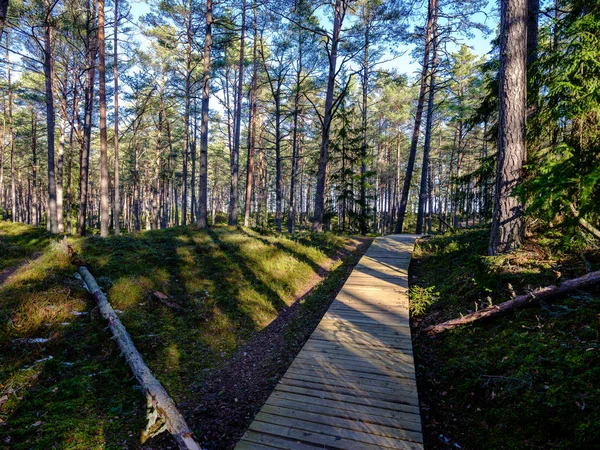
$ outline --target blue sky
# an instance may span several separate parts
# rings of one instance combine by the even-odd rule
[[[396,69],[399,73],[404,73],[410,76],[414,76],[420,71],[420,62],[414,60],[411,54],[412,47],[404,44],[399,46],[402,55],[382,65],[386,69]],[[471,47],[476,54],[481,55],[487,54],[491,48],[490,41],[492,36],[484,36],[480,31],[475,31],[473,39],[464,40],[464,43]],[[485,9],[488,17],[486,22],[486,16],[483,14],[476,15],[473,19],[484,24],[493,29],[495,26],[495,10],[497,6],[495,1],[490,1]],[[150,8],[146,1],[140,0],[130,0],[131,12],[135,21],[139,21],[140,17],[150,12]],[[144,46],[143,39],[139,34],[136,38]],[[450,52],[455,49],[449,48]]]

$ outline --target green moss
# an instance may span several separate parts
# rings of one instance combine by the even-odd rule
[[[424,422],[428,448],[446,448],[439,438],[440,433],[465,449],[578,448],[594,448],[600,440],[600,356],[599,332],[600,294],[595,291],[588,294],[573,295],[538,307],[515,311],[490,321],[454,329],[432,339],[417,333],[415,348],[420,397],[427,409]],[[522,251],[496,258],[485,257],[488,230],[469,230],[454,236],[445,236],[419,242],[411,269],[412,278],[411,300],[421,301],[423,290],[440,291],[440,296],[428,303],[416,325],[442,321],[484,306],[488,296],[496,303],[510,299],[509,282],[516,293],[555,282],[558,270],[572,277],[585,272],[579,255],[550,251],[529,241]],[[592,251],[587,258],[595,267],[597,260]]]
[[[262,235],[251,230],[221,227],[206,231],[179,227],[103,239],[95,236],[69,239],[72,245],[105,290],[145,361],[177,402],[184,401],[210,370],[223,362],[274,319],[282,309],[290,305],[329,257],[348,242],[347,238],[330,235]],[[39,251],[44,253],[33,263],[19,270],[0,290],[0,398],[7,394],[7,401],[0,400],[0,441],[16,449],[43,448],[138,448],[140,433],[144,426],[145,401],[88,294],[74,275],[75,269],[49,235],[39,229],[0,222],[0,243],[14,255],[5,267]],[[339,284],[340,274],[335,270],[315,295],[324,298]],[[172,306],[159,300],[152,294],[157,291],[164,292]],[[25,343],[27,338],[44,338],[50,340],[40,344]]]

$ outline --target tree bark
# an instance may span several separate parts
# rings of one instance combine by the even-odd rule
[[[48,211],[47,209],[48,222],[47,227],[49,232],[54,233],[58,233],[57,207],[55,165],[55,114],[53,92],[54,64],[52,53],[52,31],[51,16],[53,7],[48,0],[45,1],[46,8],[45,13],[46,17],[44,27],[44,64],[46,109],[48,162],[47,166],[48,182]]]
[[[120,186],[120,174],[119,145],[119,91],[118,68],[118,37],[119,5],[119,0],[114,0],[114,19],[113,32],[114,36],[113,47],[113,67],[114,89],[114,178],[114,193],[113,216],[113,224],[115,237],[120,235],[120,215],[121,209]]]
[[[435,325],[427,327],[423,331],[430,334],[436,334],[458,326],[493,317],[519,307],[523,307],[529,305],[533,302],[538,302],[552,299],[560,295],[562,295],[600,283],[600,271],[591,272],[581,277],[565,281],[559,286],[548,286],[524,295],[518,296],[511,300],[478,311],[456,319],[451,320]]]
[[[498,151],[496,180],[495,203],[489,247],[490,256],[509,252],[521,246],[525,231],[524,206],[514,191],[521,182],[521,171],[526,152],[525,148],[526,96],[527,6],[527,0],[501,0],[500,66],[498,140]]]
[[[434,105],[434,99],[436,86],[435,81],[437,66],[437,40],[438,36],[437,29],[437,19],[438,15],[437,6],[437,1],[432,1],[432,13],[433,17],[432,28],[432,51],[427,111],[424,148],[423,149],[423,158],[418,207],[416,229],[416,234],[422,234],[424,221],[425,207],[428,197],[427,193],[428,191],[429,165],[433,119]]]
[[[212,39],[212,16],[213,0],[206,0],[205,27],[205,41],[203,57],[203,81],[201,111],[200,149],[199,188],[199,200],[198,225],[201,229],[207,227],[208,223],[207,217],[208,211],[208,132],[209,110],[210,78],[211,55]]]
[[[129,334],[95,280],[86,267],[80,266],[79,271],[89,291],[96,301],[101,314],[107,322],[115,341],[125,358],[135,377],[143,389],[146,396],[149,408],[154,410],[148,414],[149,422],[146,429],[142,435],[142,443],[154,434],[160,432],[162,423],[157,426],[158,419],[164,422],[167,430],[172,434],[180,449],[191,450],[201,450],[200,446],[193,437],[193,433],[173,401],[157,378],[153,375],[135,346]]]
[[[234,140],[231,155],[231,160],[230,167],[231,171],[230,198],[228,216],[228,224],[231,226],[236,226],[238,222],[237,216],[239,173],[239,158],[240,146],[241,124],[242,101],[243,87],[244,59],[245,36],[246,18],[246,0],[242,0],[242,4],[241,8],[242,16],[240,42],[240,49],[238,73],[238,83],[236,95],[234,118]]]
[[[182,178],[182,226],[187,224],[188,175],[188,167],[189,145],[190,139],[189,135],[190,121],[190,109],[191,81],[192,35],[191,25],[192,5],[191,0],[189,0],[186,12],[186,47],[185,70],[185,105],[184,146]]]
[[[295,199],[296,189],[296,181],[299,163],[298,158],[299,153],[298,134],[298,125],[300,110],[301,79],[303,68],[303,49],[302,30],[298,30],[298,65],[296,73],[296,77],[294,101],[292,140],[292,160],[289,201],[288,226],[288,233],[295,233],[296,221],[296,203]],[[300,190],[300,198],[302,198],[302,187]]]
[[[99,117],[100,139],[100,233],[101,237],[107,237],[109,234],[109,185],[108,162],[107,146],[106,91],[106,74],[105,51],[105,32],[104,27],[105,23],[104,4],[104,0],[97,0],[98,12],[98,49],[99,91]]]
[[[431,38],[433,25],[433,12],[437,7],[437,0],[429,0],[427,25],[425,31],[425,38],[423,62],[421,75],[420,88],[414,125],[409,156],[407,163],[406,170],[400,202],[398,209],[398,219],[396,223],[395,232],[399,234],[403,232],[405,218],[415,161],[425,98],[427,87],[427,74],[429,65]]]
[[[340,40],[340,34],[347,7],[346,0],[336,0],[334,8],[334,15],[332,35],[329,41],[330,49],[328,56],[329,67],[328,74],[328,79],[322,127],[322,135],[318,163],[317,180],[314,205],[314,214],[312,226],[312,232],[323,232],[323,218],[325,211],[325,189],[327,170],[330,139],[330,131],[333,114],[334,93],[337,70],[337,60],[338,48]]]
[[[38,160],[37,157],[37,116],[36,112],[32,110],[31,125],[32,141],[31,145],[32,151],[33,166],[32,175],[32,191],[33,195],[32,202],[32,226],[39,226],[38,218],[39,210],[38,206],[37,185]]]
[[[11,70],[9,54],[9,47],[8,32],[6,35],[6,54],[7,76],[8,104],[8,112],[9,124],[8,131],[9,137],[10,159],[11,185],[11,220],[16,223],[17,220],[17,207],[16,184],[15,164],[14,145],[13,113],[13,109],[11,77]]]
[[[251,208],[252,196],[254,181],[254,165],[256,141],[257,103],[258,65],[257,53],[258,45],[257,0],[255,0],[253,5],[254,15],[254,28],[253,51],[253,69],[250,105],[250,121],[248,145],[247,171],[244,216],[244,227],[250,227]]]
[[[80,200],[78,219],[78,233],[83,237],[86,233],[86,223],[88,200],[89,157],[90,156],[91,134],[94,84],[95,76],[96,44],[93,30],[95,19],[95,8],[92,7],[91,0],[88,0],[87,7],[87,35],[86,39],[87,53],[87,76],[85,92],[84,121],[83,139],[81,144],[80,161],[80,178],[79,182]]]
[[[360,185],[360,231],[363,236],[367,234],[367,225],[368,221],[367,214],[367,196],[366,192],[367,184],[367,180],[366,176],[367,170],[367,155],[368,151],[367,136],[368,112],[368,93],[369,71],[369,55],[370,35],[369,37],[370,25],[368,19],[369,14],[362,14],[365,18],[365,37],[364,35],[365,43],[363,62],[362,97],[362,135],[361,158]]]

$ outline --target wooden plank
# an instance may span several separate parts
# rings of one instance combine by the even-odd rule
[[[423,450],[422,444],[405,441],[403,447],[390,447],[377,444],[374,445],[369,443],[359,442],[351,439],[347,439],[338,435],[324,434],[317,432],[303,430],[275,424],[261,422],[257,420],[250,425],[250,430],[265,433],[271,435],[284,436],[292,439],[296,439],[303,443],[312,443],[320,445],[323,448],[332,448],[342,450],[380,450],[383,448],[401,448],[404,450]]]
[[[409,319],[396,315],[392,317],[388,315],[380,313],[375,313],[351,311],[331,311],[321,321],[324,325],[341,330],[352,331],[365,331],[369,330],[373,332],[389,333],[397,335],[401,334],[411,339],[411,332],[409,323]],[[381,318],[381,321],[376,320],[377,316]]]
[[[236,449],[241,450],[274,450],[281,449],[281,447],[276,447],[262,443],[258,443],[250,441],[243,439],[236,447]],[[312,447],[313,449],[316,447]]]
[[[291,383],[304,383],[317,384],[321,385],[327,389],[331,387],[350,390],[357,389],[366,392],[379,394],[381,393],[393,395],[400,395],[408,401],[411,400],[417,401],[416,386],[412,383],[408,384],[396,383],[388,381],[372,380],[367,379],[347,381],[337,378],[327,377],[316,374],[311,375],[305,374],[300,374],[288,371],[282,379],[282,382]]]
[[[318,326],[288,369],[236,448],[243,450],[311,450],[317,448],[348,450],[423,449],[408,307],[408,268],[415,236],[398,235],[376,239],[357,265]]]
[[[342,394],[347,395],[358,395],[371,398],[401,403],[409,405],[418,406],[418,398],[416,390],[412,391],[397,389],[389,389],[366,386],[357,386],[351,387],[339,386],[331,383],[306,381],[290,378],[285,376],[280,380],[279,384],[313,390],[316,392],[325,392]]]
[[[269,434],[257,432],[249,430],[244,436],[244,440],[241,442],[247,442],[254,445],[262,445],[267,444],[277,449],[284,450],[308,450],[323,449],[323,444],[316,444],[304,443],[294,439],[290,440]],[[249,449],[258,449],[258,447],[246,447]],[[240,448],[239,445],[236,449]]]
[[[301,395],[323,399],[335,400],[383,409],[419,414],[419,407],[401,402],[397,402],[390,398],[383,400],[369,396],[365,396],[358,392],[354,392],[351,394],[345,394],[337,392],[323,391],[317,391],[296,386],[284,384],[279,384],[275,387],[276,392],[282,392]]]
[[[385,409],[329,399],[324,399],[285,392],[276,391],[267,399],[267,404],[295,404],[299,408],[314,408],[315,413],[322,408],[328,410],[330,414],[334,414],[346,415],[350,418],[354,414],[360,414],[369,418],[374,421],[386,419],[392,421],[413,422],[415,431],[420,431],[420,415],[412,413]]]
[[[371,347],[385,347],[397,349],[412,353],[412,344],[410,340],[405,338],[388,338],[384,336],[377,338],[369,336],[350,336],[328,331],[318,329],[313,332],[311,339],[321,340],[343,344]]]
[[[387,279],[371,276],[366,276],[354,274],[351,274],[346,281],[345,286],[365,286],[385,289],[386,288],[404,287],[408,287],[408,280],[403,279],[395,277]]]
[[[402,430],[397,431],[402,432],[409,438],[393,437],[377,434],[379,427],[373,427],[370,435],[368,431],[346,428],[344,428],[337,423],[349,426],[349,421],[324,420],[327,418],[322,418],[322,422],[311,422],[291,417],[285,417],[260,411],[254,421],[289,427],[308,432],[317,432],[322,435],[329,435],[341,439],[363,443],[379,445],[386,448],[399,449],[405,448],[402,442],[407,441],[418,443],[422,443],[422,438],[415,433]],[[335,424],[323,423],[324,422],[332,422]]]
[[[350,381],[363,382],[366,380],[371,380],[385,382],[392,384],[401,384],[414,385],[414,380],[408,377],[393,377],[386,375],[375,374],[364,372],[358,372],[350,370],[347,370],[339,366],[334,369],[324,367],[317,365],[302,365],[302,363],[292,364],[288,370],[288,372],[299,375],[304,375],[324,377],[341,377],[346,382]]]
[[[342,359],[350,359],[357,362],[372,364],[376,364],[385,363],[391,367],[403,366],[407,364],[413,367],[412,355],[395,351],[395,349],[386,347],[374,347],[370,348],[360,347],[349,347],[341,344],[311,338],[305,345],[302,352],[297,357],[303,356],[304,351],[312,352],[311,356],[321,356],[325,358],[334,358],[339,357]],[[320,353],[323,355],[318,355],[314,353]]]
[[[416,442],[422,442],[422,437],[420,431],[414,431],[401,428],[387,426],[363,421],[364,417],[359,419],[351,419],[336,417],[325,414],[321,414],[308,411],[291,409],[283,406],[277,406],[266,404],[261,411],[261,415],[263,413],[275,416],[280,416],[304,422],[309,422],[319,426],[325,425],[370,434],[391,438],[411,441]],[[266,422],[270,422],[270,420],[262,420]],[[260,415],[256,417],[260,419]]]
[[[389,363],[384,360],[377,362],[369,362],[364,360],[358,361],[354,361],[351,359],[332,359],[306,354],[298,357],[298,367],[303,367],[310,368],[314,370],[318,368],[335,372],[344,372],[342,371],[353,372],[366,373],[394,378],[415,378],[415,372],[412,364],[405,362],[399,362]]]

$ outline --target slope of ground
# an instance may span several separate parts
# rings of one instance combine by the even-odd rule
[[[99,281],[147,363],[179,405],[201,442],[209,448],[226,448],[240,431],[255,407],[249,400],[259,401],[267,392],[310,330],[364,247],[359,240],[328,235],[316,237],[308,234],[293,238],[264,236],[249,230],[224,228],[202,231],[182,227],[121,237],[72,239],[72,245]],[[145,402],[89,296],[75,275],[75,268],[48,235],[39,230],[0,222],[2,245],[11,249],[11,264],[17,269],[0,286],[0,444],[16,448],[140,448],[139,435],[145,424]],[[164,436],[146,444],[146,448],[171,448],[173,442]],[[222,398],[239,406],[231,408],[226,421],[219,405]],[[236,361],[253,354],[253,370]],[[253,392],[253,399],[231,397],[239,390]],[[22,266],[23,260],[37,254],[36,260]],[[161,300],[155,296],[158,291],[166,296]]]
[[[507,256],[491,258],[485,256],[489,234],[489,230],[468,230],[455,235],[421,240],[417,246],[411,269],[411,304],[415,334],[415,354],[426,446],[431,449],[461,448],[465,449],[578,448],[596,448],[600,438],[600,356],[599,332],[600,291],[581,292],[540,306],[513,312],[486,322],[460,328],[432,337],[418,332],[426,326],[468,313],[491,302],[495,304],[509,299],[513,289],[518,294],[565,279],[575,277],[600,268],[599,253],[592,251],[582,254],[560,253],[548,240],[542,247],[539,242],[528,241],[522,250]]]

